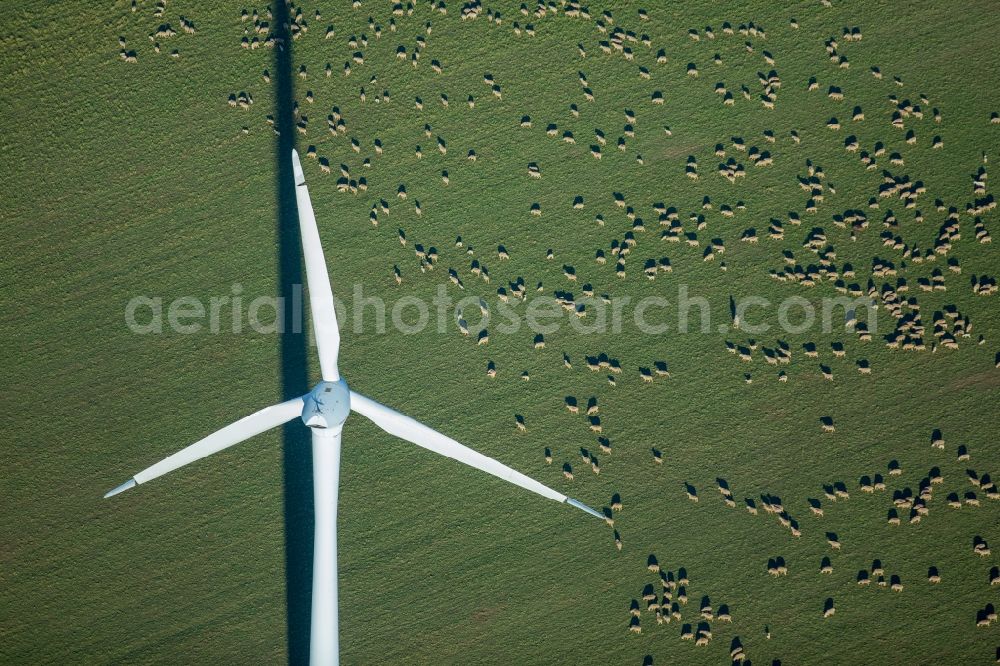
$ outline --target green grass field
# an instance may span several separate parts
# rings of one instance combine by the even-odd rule
[[[403,295],[429,301],[443,284],[454,299],[477,294],[497,308],[497,289],[523,276],[531,299],[557,290],[676,300],[680,285],[712,304],[711,331],[646,335],[627,320],[620,332],[582,334],[564,322],[537,351],[527,326],[479,346],[452,325],[411,334],[342,322],[341,368],[352,387],[595,507],[619,493],[625,506],[614,522],[624,548],[616,551],[611,527],[393,438],[357,415],[345,427],[339,519],[341,644],[343,663],[570,664],[726,664],[734,636],[755,664],[986,664],[997,657],[998,623],[976,627],[976,612],[999,599],[988,577],[998,558],[973,554],[974,536],[1000,547],[999,506],[965,478],[998,471],[999,297],[975,295],[970,279],[1000,272],[996,251],[975,239],[973,176],[1000,155],[998,20],[992,3],[890,2],[613,2],[590,5],[591,17],[523,16],[511,0],[486,4],[476,20],[462,20],[458,1],[443,14],[419,0],[411,16],[393,16],[391,2],[302,4],[309,31],[289,45],[296,100],[309,125],[295,145],[330,160],[332,175],[304,160],[334,291],[346,299],[355,285],[393,305]],[[228,296],[239,283],[245,300],[279,293],[289,236],[278,236],[277,138],[265,118],[277,111],[275,49],[242,50],[241,7],[170,0],[161,19],[150,2],[7,4],[0,27],[0,157],[0,351],[0,451],[0,663],[274,663],[301,658],[301,617],[289,619],[288,585],[302,580],[300,543],[301,511],[285,506],[286,462],[307,444],[273,431],[107,502],[101,494],[139,470],[243,415],[279,400],[288,387],[287,344],[264,332],[135,335],[124,322],[129,299]],[[726,330],[729,298],[836,297],[831,279],[810,288],[769,278],[788,249],[803,266],[819,261],[802,243],[816,226],[865,287],[876,256],[894,263],[899,275],[873,278],[877,289],[905,277],[926,327],[924,352],[886,348],[896,320],[881,306],[871,343],[846,328],[781,332],[774,308],[753,315],[767,333]],[[641,600],[650,555],[690,577],[682,620],[659,625]],[[914,263],[881,241],[887,208],[899,219],[891,234],[926,251],[946,220],[935,199],[960,210],[961,239],[937,262]],[[894,490],[918,488],[933,466],[943,475],[920,524],[887,525]],[[931,350],[934,314],[952,304],[974,325],[957,350]],[[677,208],[686,233],[695,230],[688,213],[705,214],[700,247],[661,242],[656,202]],[[886,169],[927,186],[917,200],[923,223],[896,197],[869,209]],[[597,22],[606,8],[620,27],[651,39],[630,43],[635,60],[602,53]],[[696,626],[705,596],[730,608],[732,624],[714,621],[708,647],[680,640],[682,624]],[[645,223],[619,281],[610,247],[633,228],[612,193],[621,192]],[[563,408],[566,395],[596,399],[613,454],[602,454],[585,418]],[[746,513],[742,499],[777,494],[802,531],[797,539],[772,515]],[[787,341],[793,360],[772,368],[758,349],[747,364],[725,350],[750,338],[769,348]],[[810,160],[824,169],[825,195],[814,216],[798,183]],[[876,557],[905,584],[901,593],[854,583]],[[716,174],[716,143],[747,168],[733,185]],[[888,149],[871,171],[843,146],[852,134],[869,153],[880,140]],[[622,362],[614,388],[584,360],[602,352]],[[756,167],[731,144],[734,136],[773,155],[773,166]],[[853,208],[870,219],[855,241],[833,219]],[[370,186],[355,195],[336,191],[341,162]],[[774,110],[763,108],[758,73],[781,76]],[[923,108],[895,130],[891,94]],[[415,243],[439,249],[437,267],[421,273]],[[642,262],[667,256],[674,270],[648,281]],[[148,34],[167,21],[177,32],[155,53]],[[660,359],[672,375],[646,384],[638,372]],[[946,496],[972,490],[983,504],[949,509]],[[887,491],[862,494],[858,479],[885,474]],[[948,289],[925,293],[917,284],[939,268]],[[823,46],[833,36],[851,67],[838,68]],[[851,499],[826,500],[822,486],[841,480]],[[738,506],[729,509],[715,489],[718,476],[728,481]],[[631,600],[640,599],[642,634],[628,632]],[[226,98],[244,90],[254,97],[250,110],[228,107]],[[324,119],[338,106],[347,130],[333,136]],[[394,56],[399,45],[412,52],[425,39],[416,68]],[[634,134],[618,152],[627,108],[635,112]],[[596,127],[608,136],[600,161],[590,157]],[[766,561],[781,555],[789,575],[769,577]],[[545,134],[549,122],[575,135],[575,145]],[[704,263],[704,247],[721,238],[727,251]],[[474,257],[489,267],[489,285],[469,272]],[[580,457],[581,446],[601,459],[596,477]],[[368,212],[382,198],[391,206],[373,227]],[[785,222],[783,241],[767,237],[771,218]],[[365,57],[345,78],[342,65],[357,50]],[[290,370],[319,379],[312,349],[308,365]],[[697,158],[699,180],[684,177],[688,155]],[[843,41],[843,27],[861,27],[862,41]],[[730,107],[713,90],[719,81],[735,96]],[[482,80],[488,72],[503,89],[499,100]],[[987,231],[997,232],[995,210],[981,214]],[[811,516],[808,499],[821,499],[825,516]],[[119,35],[139,62],[120,59]],[[944,434],[944,451],[929,445],[935,428]],[[757,229],[757,245],[738,241],[747,228]],[[685,499],[684,482],[697,487],[699,503]],[[178,16],[193,20],[197,34],[184,34]],[[739,34],[751,20],[767,37]],[[822,416],[833,417],[836,433],[821,432]],[[462,292],[447,280],[450,267],[462,277]],[[567,282],[562,265],[573,265],[580,280]],[[836,532],[842,550],[831,550],[825,533]],[[887,476],[889,460],[899,461],[903,475]],[[940,569],[940,585],[927,582],[930,565]],[[817,344],[819,359],[803,355],[806,342]],[[746,204],[727,219],[718,208]],[[595,97],[585,100],[580,71]],[[837,614],[822,617],[829,596]]]

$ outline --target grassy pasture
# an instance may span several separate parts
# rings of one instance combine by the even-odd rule
[[[516,2],[489,3],[504,23],[462,20],[422,2],[390,32],[391,4],[338,2],[301,6],[310,31],[290,46],[294,71],[306,64],[309,78],[293,80],[307,134],[296,145],[315,145],[335,174],[305,162],[334,290],[346,297],[359,282],[368,296],[431,299],[441,283],[456,300],[471,293],[497,304],[496,288],[521,277],[549,293],[592,283],[596,293],[675,300],[680,284],[709,301],[714,316],[710,332],[643,335],[628,323],[618,333],[578,334],[566,323],[533,350],[533,332],[494,335],[482,348],[452,327],[409,335],[344,325],[341,368],[353,387],[594,506],[623,499],[615,526],[624,542],[619,554],[608,527],[390,437],[353,417],[345,427],[340,520],[341,644],[344,663],[727,663],[730,641],[738,635],[754,663],[986,663],[995,657],[997,626],[975,628],[975,611],[998,600],[986,574],[997,558],[971,552],[976,534],[1000,546],[997,502],[952,511],[945,495],[970,490],[964,470],[997,471],[997,300],[969,289],[969,276],[998,274],[993,247],[976,243],[971,215],[950,255],[963,273],[948,273],[943,260],[906,266],[879,238],[886,207],[909,245],[930,248],[945,216],[933,201],[965,209],[972,176],[998,149],[998,56],[990,2],[648,3],[650,22],[639,22],[636,1],[591,5],[592,18],[523,18]],[[126,302],[138,294],[207,301],[240,286],[246,300],[279,291],[279,239],[276,233],[275,137],[265,119],[279,104],[261,72],[274,70],[275,51],[241,49],[240,7],[171,0],[162,20],[149,2],[9,4],[0,23],[0,661],[5,663],[270,663],[288,660],[283,442],[280,431],[264,435],[113,500],[101,493],[155,461],[254,409],[281,399],[283,387],[279,336],[246,332],[134,335],[124,322]],[[958,351],[887,350],[880,336],[895,324],[883,308],[872,343],[839,328],[780,333],[773,308],[761,317],[773,331],[753,336],[716,327],[726,323],[729,296],[818,299],[836,292],[774,281],[783,250],[816,261],[801,245],[812,226],[823,227],[840,263],[852,262],[864,286],[875,255],[895,262],[917,298],[929,336],[933,312],[952,303],[975,324]],[[660,626],[643,611],[641,635],[628,634],[628,603],[656,578],[645,567],[648,555],[691,576],[683,622],[696,623],[701,596],[730,606],[733,624],[713,623],[714,640],[705,649],[681,640],[679,623]],[[632,228],[611,197],[622,191],[648,228],[629,257],[625,281],[593,254]],[[931,466],[943,471],[919,525],[887,526],[892,490],[915,490]],[[802,528],[801,538],[770,517],[724,507],[714,479],[724,477],[740,503],[743,497],[780,496]],[[868,210],[884,168],[927,184],[916,223],[901,201]],[[660,242],[654,202],[677,207],[688,231],[690,211],[707,218],[701,248]],[[618,25],[650,35],[653,48],[632,44],[637,59],[605,55],[598,49],[600,10],[611,9]],[[779,338],[793,353],[786,384],[757,352],[746,366],[724,348],[750,336],[773,348]],[[602,456],[584,418],[566,413],[562,398],[597,398],[613,452]],[[888,95],[931,101],[922,120],[907,120],[918,142],[890,127]],[[806,160],[822,166],[837,193],[803,213]],[[878,557],[906,588],[901,593],[857,586],[854,575]],[[770,51],[782,83],[773,112],[759,105],[762,50]],[[716,142],[746,165],[747,177],[732,185],[716,175]],[[866,149],[883,140],[888,148],[871,172],[842,148],[854,133]],[[199,33],[170,38],[159,55],[145,35],[189,16]],[[892,458],[905,472],[875,495],[859,493],[861,475],[884,474]],[[849,501],[824,502],[825,516],[808,515],[824,484],[842,480],[852,492]],[[840,41],[850,69],[837,69],[823,40],[860,25],[860,43]],[[770,151],[775,165],[757,169],[731,147],[730,136]],[[852,241],[830,216],[864,208],[871,224]],[[614,388],[583,357],[605,352],[625,368]],[[337,164],[348,165],[369,190],[356,196],[336,192]],[[772,242],[767,221],[799,210],[804,223]],[[491,271],[489,285],[469,273],[471,257],[453,246],[459,234]],[[421,274],[412,247],[417,242],[440,250],[438,266]],[[721,34],[722,21],[766,27],[766,39]],[[922,293],[916,286],[935,266],[945,271],[947,292]],[[394,58],[397,45],[428,41],[416,68]],[[674,271],[647,282],[642,260],[670,256]],[[663,359],[671,379],[641,383],[638,368]],[[346,136],[327,133],[324,118],[336,105],[347,123]],[[636,136],[619,152],[625,108],[636,111]],[[714,262],[702,262],[705,241],[718,237],[727,248]],[[249,111],[227,107],[227,96],[247,90],[255,100]],[[595,127],[608,135],[599,162],[588,154]],[[578,456],[581,447],[595,451],[602,474],[594,476]],[[574,146],[545,135],[546,124],[574,132]],[[118,36],[137,52],[137,64],[118,59]],[[789,575],[772,579],[765,564],[782,556]],[[366,58],[344,78],[341,65],[356,49]],[[722,80],[737,98],[732,108],[712,92]],[[689,40],[688,29],[715,28],[716,40]],[[392,206],[371,225],[371,204],[383,198]],[[512,24],[534,22],[535,37],[513,34]],[[488,71],[503,88],[497,100],[482,81]],[[696,156],[700,179],[683,175],[688,155]],[[596,100],[587,102],[577,72],[584,72]],[[347,37],[368,34],[368,47],[351,49]],[[801,344],[816,342],[820,359],[804,358]],[[684,499],[683,482],[697,486],[700,502]],[[939,428],[946,449],[931,449],[930,431]],[[453,267],[467,289],[460,293],[446,279]],[[820,432],[819,417],[835,419],[837,433]],[[843,548],[830,551],[824,532],[839,534]],[[755,246],[739,235],[754,226],[761,238]],[[835,571],[819,574],[820,558],[829,554]],[[717,207],[746,203],[730,220]],[[938,566],[943,580],[926,583],[927,567]],[[853,365],[867,358],[874,372],[860,376]],[[580,278],[568,283],[560,267],[572,264]],[[846,358],[833,359],[830,343],[843,342]],[[517,433],[513,414],[525,415],[528,433]],[[905,166],[888,166],[888,153],[901,152]],[[819,375],[819,362],[833,367],[833,383]],[[562,478],[563,461],[574,465],[575,480]],[[866,121],[852,123],[851,108],[864,108]],[[829,85],[844,89],[837,103],[826,96]],[[544,174],[535,181],[526,168],[536,161]],[[512,260],[500,262],[494,247],[503,244]]]

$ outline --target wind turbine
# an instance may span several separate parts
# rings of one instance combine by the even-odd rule
[[[140,472],[103,496],[108,498],[248,439],[299,417],[312,430],[312,446],[315,528],[311,618],[310,661],[314,666],[337,664],[339,659],[336,539],[336,525],[342,426],[352,410],[366,417],[390,434],[493,475],[544,497],[573,506],[603,520],[604,516],[587,505],[566,496],[493,459],[465,446],[419,422],[350,389],[339,373],[338,358],[340,338],[328,272],[308,191],[297,152],[293,149],[292,154],[301,237],[305,262],[310,306],[322,379],[308,394],[260,410],[221,429]]]

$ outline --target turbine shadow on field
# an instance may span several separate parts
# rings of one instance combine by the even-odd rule
[[[296,303],[295,292],[301,290],[303,269],[291,153],[295,139],[293,107],[292,42],[287,28],[290,20],[286,2],[272,3],[274,14],[273,24],[278,30],[276,36],[283,47],[274,48],[275,114],[275,150],[277,213],[276,226],[280,295],[288,306],[284,310],[284,331],[280,338],[280,349],[283,399],[290,399],[308,392],[307,342],[301,315],[289,304]],[[283,426],[283,465],[284,519],[288,657],[289,664],[307,664],[309,654],[313,535],[313,500],[311,452],[309,434],[297,418]]]

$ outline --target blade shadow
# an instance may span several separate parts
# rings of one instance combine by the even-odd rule
[[[273,77],[275,84],[275,151],[277,211],[276,228],[280,295],[285,303],[283,331],[280,338],[281,381],[284,400],[308,392],[308,369],[307,346],[301,307],[302,298],[303,268],[291,154],[295,141],[293,104],[292,43],[288,29],[290,19],[287,2],[272,3],[274,17],[272,22],[280,45],[274,48]],[[289,664],[307,664],[309,659],[313,536],[313,500],[311,451],[309,433],[296,418],[283,427],[283,466],[284,518],[288,659]]]

